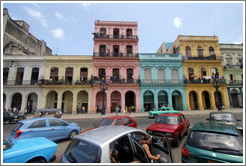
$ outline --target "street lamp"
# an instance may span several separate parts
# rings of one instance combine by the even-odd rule
[[[219,91],[218,90],[222,82],[222,79],[219,79],[218,72],[216,71],[215,75],[212,76],[213,79],[212,84],[215,89],[216,89],[216,93],[218,101],[218,111],[222,111],[222,109],[221,96],[219,95]]]
[[[100,81],[99,85],[100,83],[100,88],[103,94],[103,109],[101,114],[104,115],[105,115],[105,111],[104,98],[105,92],[108,88],[108,84],[104,78]]]

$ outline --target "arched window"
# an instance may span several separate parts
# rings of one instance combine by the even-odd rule
[[[199,45],[197,49],[198,53],[198,57],[203,57],[203,47],[202,49]]]
[[[190,57],[191,55],[191,48],[188,46],[186,46],[185,50],[186,48],[186,56]]]
[[[214,48],[210,46],[209,48],[209,52],[210,56],[214,55]]]

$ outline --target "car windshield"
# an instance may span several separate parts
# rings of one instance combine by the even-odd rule
[[[242,142],[238,136],[231,135],[219,133],[209,132],[203,132],[193,131],[187,140],[187,144],[190,146],[197,148],[206,150],[216,152],[227,154],[243,156],[243,147]]]
[[[223,121],[223,120],[228,121],[236,121],[236,119],[234,115],[229,113],[227,114],[211,114],[210,116],[210,120],[214,120]]]
[[[172,124],[177,125],[178,124],[177,117],[173,116],[158,116],[156,120],[156,123],[165,124]]]
[[[115,120],[113,119],[108,119],[107,118],[103,119],[100,123],[99,126],[108,126],[113,125],[113,124]]]
[[[100,161],[101,152],[101,148],[98,146],[90,142],[83,140],[73,139],[66,149],[64,153],[64,155],[69,162],[74,163],[99,163]]]
[[[14,132],[16,132],[23,124],[24,123],[20,123],[20,122],[16,124],[12,130]]]
[[[3,150],[7,150],[8,149],[12,146],[12,142],[6,138],[4,136],[3,141]]]

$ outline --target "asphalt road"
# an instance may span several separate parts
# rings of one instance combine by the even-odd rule
[[[85,130],[91,127],[93,127],[93,123],[97,123],[102,119],[80,119],[82,120],[77,119],[75,120],[67,120],[67,121],[76,123],[81,127],[81,131]],[[68,144],[69,144],[70,140],[65,139],[55,142],[58,144],[57,153],[57,158],[55,162],[54,160],[54,163],[58,163],[60,162],[60,158]],[[144,130],[155,122],[155,120],[153,119],[148,119],[147,117],[145,118],[134,118],[138,125],[137,128],[142,129],[140,130],[146,131]],[[174,155],[176,163],[181,163],[181,150],[184,143],[187,137],[188,136],[184,136],[181,140],[180,146],[178,147],[172,146],[173,155]],[[199,116],[185,116],[190,120],[191,128],[195,123],[205,121],[208,116],[201,115],[197,115]],[[12,124],[8,125],[4,124],[3,127],[3,136],[8,137],[10,134],[11,130],[15,125],[16,124]],[[241,121],[243,125],[243,113],[239,113],[241,114],[235,114],[237,118],[241,120]]]

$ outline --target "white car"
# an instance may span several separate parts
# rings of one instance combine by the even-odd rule
[[[141,130],[135,128],[123,126],[104,126],[86,132],[74,137],[73,139],[67,147],[61,159],[61,162],[66,163],[111,163],[110,157],[115,148],[117,144],[118,150],[118,162],[123,163],[139,162],[144,163],[158,162],[163,163],[173,163],[174,161],[169,142],[165,136],[149,136],[153,138],[152,139],[150,147],[152,155],[157,156],[155,155],[160,154],[160,159],[154,161],[148,158],[146,153],[144,149],[139,142],[141,137],[148,134]]]

